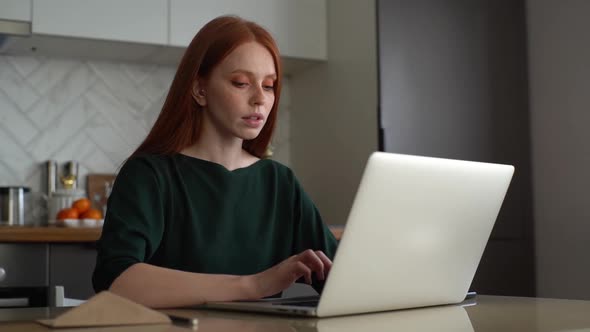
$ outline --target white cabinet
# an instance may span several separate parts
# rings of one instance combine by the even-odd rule
[[[25,35],[31,38],[6,38],[0,45],[0,54],[19,54],[60,55],[85,58],[177,64],[184,49],[202,26],[214,18],[223,15],[237,15],[266,27],[276,39],[283,60],[285,74],[296,72],[319,61],[327,60],[327,0],[0,0],[0,31],[12,35]]]
[[[99,0],[33,0],[32,29],[34,34],[39,34],[130,42],[166,45],[168,41],[168,0]]]
[[[199,29],[206,23],[217,16],[232,14],[254,21],[267,28],[272,34],[276,40],[282,55],[289,57],[305,59],[325,60],[327,56],[327,12],[325,0],[203,0],[199,1],[191,0],[170,0],[170,45],[175,46],[186,47]]]
[[[31,0],[0,0],[0,19],[12,20],[17,21],[22,21],[31,22]]]

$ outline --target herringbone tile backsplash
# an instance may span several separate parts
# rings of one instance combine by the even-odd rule
[[[122,163],[144,138],[159,113],[176,69],[172,66],[143,65],[58,58],[19,56],[0,56],[0,185],[26,185],[37,191],[42,189],[43,163],[48,159],[57,160],[60,165],[69,160],[77,160],[80,165],[80,185],[85,188],[85,176],[89,173],[114,173]],[[288,79],[285,83],[282,94],[279,121],[273,144],[276,160],[289,165],[289,99]]]

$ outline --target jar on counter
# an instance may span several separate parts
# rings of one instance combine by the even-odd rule
[[[56,219],[57,213],[61,210],[65,208],[70,208],[73,202],[78,199],[85,198],[86,194],[85,190],[78,188],[61,188],[54,191],[52,195],[48,200],[48,224],[52,225],[56,223]]]

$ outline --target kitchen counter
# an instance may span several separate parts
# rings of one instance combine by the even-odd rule
[[[71,227],[59,227],[55,226],[37,227],[28,227],[2,226],[0,229],[0,242],[17,242],[40,243],[54,243],[75,242],[79,243],[84,242],[95,242],[100,236],[103,227],[81,227],[77,228]]]
[[[4,226],[0,226],[0,242],[17,242],[40,243],[73,243],[94,242],[98,240],[100,236],[102,227],[59,227],[55,226],[39,227],[26,227]],[[330,226],[330,229],[338,240],[340,239],[343,231],[343,226]]]

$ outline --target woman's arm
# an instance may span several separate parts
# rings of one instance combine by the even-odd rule
[[[311,284],[311,277],[314,272],[319,280],[323,280],[331,268],[331,261],[321,252],[307,250],[299,254],[292,256],[280,263],[262,272],[252,275],[243,276],[195,273],[165,268],[143,263],[138,263],[131,266],[115,279],[109,289],[112,292],[149,307],[156,308],[182,307],[217,301],[252,300],[261,298],[275,294],[291,286],[297,279],[304,277],[307,282]]]
[[[178,307],[195,305],[215,301],[227,301],[249,299],[255,298],[254,287],[251,286],[252,281],[248,277],[242,276],[194,273],[160,267],[144,263],[138,263],[129,267],[118,277],[114,281],[108,290],[112,292],[149,307],[156,308]]]

